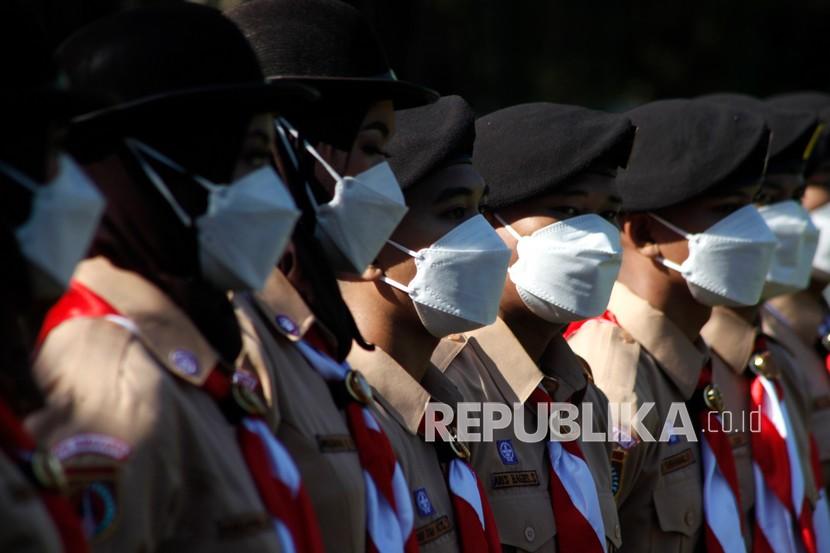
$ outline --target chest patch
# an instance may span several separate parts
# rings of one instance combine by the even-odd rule
[[[684,468],[694,463],[694,459],[691,448],[682,451],[665,459],[661,463],[661,474],[664,475]]]
[[[494,489],[501,489],[517,487],[530,487],[539,485],[539,478],[536,470],[530,470],[526,471],[517,471],[493,473],[491,477],[491,487]]]
[[[435,511],[425,488],[420,488],[413,491],[414,502],[420,516],[424,517],[432,515]]]
[[[514,448],[510,439],[505,440],[497,440],[497,446],[500,457],[504,465],[513,465],[518,463],[518,459]]]
[[[445,515],[426,525],[416,528],[415,532],[418,543],[421,545],[431,542],[450,532],[452,528],[449,518]]]

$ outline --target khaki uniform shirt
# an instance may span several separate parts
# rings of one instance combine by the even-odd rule
[[[513,408],[514,404],[523,404],[535,388],[543,381],[555,402],[567,402],[576,394],[575,402],[590,402],[594,408],[593,419],[594,429],[607,435],[607,401],[601,392],[589,384],[582,365],[560,336],[545,357],[545,373],[540,370],[504,321],[498,318],[494,324],[466,335],[453,336],[443,340],[431,359],[458,386],[467,401],[501,403]],[[531,442],[517,438],[514,424],[521,424],[530,432],[535,431],[537,423],[535,410],[527,408],[517,411],[522,420],[503,429],[494,430],[492,438],[482,436],[481,442],[470,442],[471,462],[486,490],[498,524],[500,537],[506,551],[555,552],[556,523],[552,509],[549,488],[549,465],[546,440]],[[614,547],[619,547],[621,532],[612,493],[608,442],[580,442],[583,453],[595,479],[608,540]]]
[[[34,487],[29,483],[17,464],[0,452],[0,551],[7,552],[34,553],[61,552],[63,548],[57,529]]]
[[[431,365],[421,382],[417,381],[387,353],[378,347],[372,353],[354,345],[348,359],[352,367],[364,374],[371,385],[380,392],[379,402],[382,408],[382,413],[379,419],[400,462],[413,499],[415,520],[415,530],[421,551],[427,553],[460,551],[451,500],[443,470],[438,457],[435,444],[425,442],[418,432],[428,404],[432,400],[446,404],[454,408],[462,399],[458,389],[436,368]]]
[[[824,316],[825,308],[805,292],[772,299],[762,312],[762,323],[765,332],[779,341],[790,353],[807,389],[805,394],[806,408],[809,418],[809,428],[815,438],[824,475],[824,483],[830,490],[830,375],[823,360],[816,352],[813,345],[817,337],[818,328]]]
[[[74,277],[109,303],[125,318],[120,324],[103,317],[70,319],[53,330],[40,350],[33,370],[47,396],[48,406],[26,420],[33,434],[63,461],[71,489],[78,497],[83,518],[95,535],[92,549],[96,551],[130,552],[143,551],[279,551],[278,541],[271,518],[263,506],[237,444],[235,427],[230,425],[209,394],[198,388],[218,361],[217,355],[192,323],[159,289],[136,274],[118,269],[102,257],[81,263]]]
[[[314,322],[314,316],[296,290],[280,270],[273,270],[261,294],[235,294],[234,301],[242,329],[245,349],[265,387],[272,420],[279,421],[276,434],[291,454],[298,466],[305,486],[317,514],[326,551],[364,553],[366,546],[365,496],[363,474],[355,444],[351,437],[345,416],[335,403],[326,382],[306,360],[294,344],[304,336]]]
[[[735,426],[746,426],[733,434],[732,440],[740,484],[741,499],[744,510],[748,512],[755,500],[750,447],[735,447],[737,436],[745,434],[739,441],[748,445],[750,425],[749,413],[750,384],[755,375],[749,369],[749,364],[760,329],[748,323],[733,311],[726,308],[714,308],[711,319],[703,329],[702,335],[711,348],[726,365],[723,370],[714,372],[714,382],[721,390],[727,411],[731,411]],[[805,404],[802,377],[789,353],[778,343],[768,340],[766,345],[771,355],[766,361],[770,374],[778,375],[777,379],[784,391],[785,404],[793,427],[794,438],[800,457],[802,471],[805,476],[805,492],[811,505],[815,505],[817,493],[810,460],[809,437],[807,428],[808,414],[802,409]]]
[[[568,339],[572,350],[587,361],[593,372],[595,382],[613,404],[621,404],[621,408],[611,410],[612,434],[629,425],[626,414],[634,415],[643,404],[653,401],[654,407],[642,420],[642,425],[658,441],[665,421],[679,423],[668,418],[669,405],[673,402],[685,402],[693,395],[702,368],[708,358],[708,350],[702,342],[693,343],[663,314],[618,282],[614,287],[608,309],[617,317],[620,327],[608,321],[590,320]],[[621,433],[612,453],[612,469],[622,531],[622,551],[663,553],[668,551],[682,553],[695,551],[703,535],[702,484],[698,443],[678,437],[668,441],[645,442],[632,426],[629,434]]]

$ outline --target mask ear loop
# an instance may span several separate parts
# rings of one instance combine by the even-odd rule
[[[158,152],[136,140],[131,138],[126,138],[125,141],[127,146],[131,151],[145,173],[158,192],[165,198],[182,223],[189,228],[193,226],[192,218],[181,206],[170,191],[156,171],[147,163],[142,154],[146,154],[173,169],[184,174],[189,174],[182,166]],[[198,177],[194,176],[199,184],[203,184]]]
[[[682,236],[688,241],[692,239],[693,235],[685,231],[661,217],[653,213],[648,213],[648,215],[662,224],[674,232]],[[682,274],[683,272],[682,266],[662,256],[658,256],[657,259],[665,266]]]
[[[403,284],[389,278],[385,275],[380,275],[379,280],[403,292],[411,295],[413,292],[411,288]],[[418,252],[412,250],[390,239],[386,243],[416,259],[423,259],[424,256]]]
[[[518,242],[520,240],[524,237],[521,235],[508,223],[497,213],[493,212],[494,217],[503,225],[506,229]]]
[[[334,169],[307,140],[301,138],[303,148],[318,161],[329,174],[335,182],[339,182],[343,179]],[[278,120],[280,125],[285,127],[294,138],[300,140],[299,132],[285,119],[281,117]],[[315,209],[320,206],[313,194],[307,182],[306,185],[306,191]],[[297,168],[299,166],[297,161]]]

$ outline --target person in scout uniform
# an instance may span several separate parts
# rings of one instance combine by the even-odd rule
[[[321,523],[326,550],[334,552],[396,551],[416,549],[412,499],[387,438],[377,422],[377,412],[366,381],[341,361],[352,346],[352,334],[337,331],[347,324],[331,325],[331,307],[321,303],[317,285],[325,277],[342,304],[333,271],[362,274],[406,211],[401,190],[385,159],[384,150],[396,127],[393,108],[428,102],[438,97],[427,89],[394,79],[373,32],[359,12],[346,4],[330,1],[254,0],[228,13],[253,43],[267,76],[275,82],[318,82],[321,96],[312,113],[279,121],[288,153],[302,160],[300,173],[293,166],[292,190],[305,215],[294,233],[292,249],[272,272],[262,292],[234,294],[247,351],[267,388],[270,409],[279,422],[276,433],[296,460]],[[337,174],[337,201],[330,201],[335,187],[328,173],[318,174],[323,165]],[[318,255],[312,265],[303,262],[321,248],[328,255]],[[365,242],[361,237],[369,228],[378,234]],[[321,198],[319,205],[308,200],[311,194]],[[366,346],[355,331],[357,347]]]
[[[746,548],[734,460],[718,414],[724,405],[710,378],[719,359],[712,356],[699,334],[716,304],[757,304],[776,240],[751,202],[759,187],[770,135],[761,117],[697,100],[676,99],[649,103],[626,113],[639,129],[627,168],[616,177],[624,204],[621,220],[622,266],[605,314],[586,322],[572,332],[568,344],[591,365],[596,383],[617,407],[610,412],[616,441],[611,462],[620,483],[616,494],[623,531],[623,551],[696,551],[706,541],[706,550],[740,551]]]
[[[59,50],[59,63],[76,86],[106,94],[114,105],[74,118],[69,142],[85,155],[85,167],[108,203],[87,259],[78,266],[68,293],[51,309],[42,328],[34,370],[39,383],[48,393],[46,408],[27,419],[28,426],[64,462],[71,492],[95,551],[129,551],[188,548],[204,551],[321,551],[319,530],[295,466],[262,417],[264,407],[252,369],[233,371],[243,343],[227,290],[260,289],[284,247],[297,217],[297,208],[271,164],[273,141],[272,113],[287,105],[297,107],[315,99],[315,91],[297,84],[266,84],[253,51],[233,23],[211,8],[187,3],[131,10],[96,22],[72,36]]]
[[[819,499],[811,460],[807,393],[803,372],[789,352],[762,328],[761,307],[764,300],[807,287],[818,234],[800,200],[805,186],[802,175],[806,151],[819,131],[816,116],[811,112],[783,111],[751,97],[735,94],[716,94],[703,99],[750,111],[764,118],[772,133],[767,170],[756,203],[762,216],[778,241],[759,304],[747,307],[725,306],[716,307],[701,334],[713,351],[724,363],[715,366],[726,370],[714,373],[713,382],[721,391],[726,409],[736,421],[750,421],[749,413],[754,412],[776,424],[761,424],[760,429],[741,423],[730,436],[741,487],[741,503],[747,514],[755,513],[751,525],[775,551],[802,540],[809,551],[816,538],[812,515]],[[786,460],[789,473],[769,464],[770,457]],[[779,497],[783,479],[793,496]],[[830,520],[824,520],[823,532],[830,531]],[[781,423],[777,425],[776,410],[781,412]],[[822,499],[823,516],[827,518],[826,505]],[[758,471],[764,477],[755,478]],[[782,503],[787,509],[778,508]]]
[[[426,442],[427,428],[435,420],[425,417],[432,402],[450,411],[464,399],[455,385],[432,364],[429,358],[442,337],[491,324],[495,319],[511,253],[478,210],[486,187],[471,163],[475,133],[473,110],[460,96],[448,96],[429,106],[400,111],[397,115],[397,131],[388,149],[391,163],[404,192],[409,211],[373,264],[383,275],[376,281],[361,279],[340,280],[343,293],[362,333],[375,347],[373,351],[354,347],[347,361],[363,374],[379,393],[378,401],[383,410],[382,424],[401,463],[415,508],[415,530],[421,551],[501,551],[498,533],[487,498],[467,461],[469,452],[450,430]]]
[[[473,162],[489,187],[485,215],[512,251],[511,263],[499,310],[500,318],[492,325],[444,340],[433,355],[433,362],[458,386],[465,398],[508,405],[526,403],[525,416],[534,421],[539,405],[554,402],[590,403],[592,411],[584,416],[603,437],[597,442],[572,441],[567,444],[538,440],[529,442],[517,436],[514,425],[495,431],[492,440],[471,444],[472,464],[483,481],[495,513],[503,546],[509,551],[604,551],[620,547],[621,530],[613,497],[607,436],[608,400],[591,382],[589,371],[561,337],[567,323],[603,313],[620,265],[621,255],[616,217],[621,203],[614,183],[617,167],[627,164],[635,129],[628,118],[567,105],[532,103],[505,108],[478,119]],[[578,491],[568,495],[562,482],[573,483]],[[557,461],[563,455],[572,457],[573,463]]]
[[[803,92],[779,96],[766,101],[775,108],[810,112],[818,116],[822,125],[821,136],[815,143],[804,165],[804,193],[800,201],[810,214],[819,232],[817,251],[813,259],[809,285],[804,289],[770,299],[764,307],[762,315],[765,330],[789,350],[807,383],[810,418],[810,429],[815,439],[816,453],[822,467],[822,480],[826,487],[830,481],[830,374],[827,361],[830,350],[830,326],[826,322],[830,317],[830,309],[823,293],[830,282],[830,211],[827,207],[830,197],[827,192],[830,176],[830,94]]]
[[[88,246],[103,206],[103,199],[70,156],[63,153],[57,135],[74,113],[89,109],[90,97],[67,89],[66,79],[60,79],[45,47],[44,33],[19,1],[0,5],[0,64],[6,79],[0,90],[4,122],[0,134],[0,249],[5,264],[0,279],[0,462],[0,550],[28,552],[88,551],[80,520],[63,494],[65,483],[62,467],[55,457],[39,446],[23,425],[23,417],[43,406],[43,395],[32,376],[30,362],[34,339],[44,313],[43,306],[55,302],[63,291],[73,270]]]

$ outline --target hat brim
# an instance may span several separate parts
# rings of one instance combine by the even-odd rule
[[[406,81],[389,78],[360,78],[293,75],[268,77],[268,82],[289,82],[298,83],[315,88],[321,92],[321,102],[347,100],[351,98],[370,101],[389,100],[393,102],[395,110],[408,109],[422,106],[436,102],[440,97],[439,93],[427,87]]]
[[[0,105],[27,116],[31,113],[38,113],[43,115],[49,120],[60,123],[65,123],[77,116],[98,109],[108,104],[100,95],[72,90],[64,90],[48,87],[35,89],[24,89],[0,91]]]
[[[321,96],[314,88],[298,83],[280,82],[280,83],[269,82],[211,86],[181,90],[147,97],[82,114],[72,119],[73,131],[83,134],[87,133],[126,136],[132,131],[134,123],[145,122],[148,117],[158,117],[183,111],[191,112],[201,110],[208,112],[215,110],[244,112],[253,114],[258,113],[276,113],[301,111],[315,102]]]

